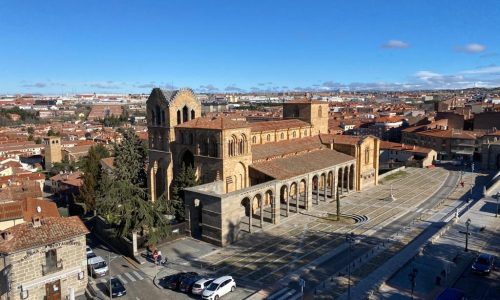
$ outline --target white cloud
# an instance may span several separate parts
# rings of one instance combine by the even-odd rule
[[[462,46],[460,46],[456,47],[456,50],[460,52],[470,53],[474,54],[483,52],[486,50],[486,46],[478,43],[472,43]]]
[[[475,69],[470,70],[466,70],[459,72],[462,74],[481,75],[487,75],[500,74],[500,66],[499,66],[491,65],[493,66],[489,66]]]
[[[401,49],[408,48],[410,45],[407,43],[400,40],[389,40],[388,42],[382,45],[383,48],[396,49]]]

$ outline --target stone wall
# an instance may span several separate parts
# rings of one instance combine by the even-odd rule
[[[75,295],[83,295],[87,281],[86,256],[85,248],[86,244],[85,236],[82,236],[50,245],[19,252],[12,254],[7,257],[7,264],[11,266],[10,274],[11,286],[12,288],[9,294],[10,299],[21,299],[21,287],[29,292],[29,299],[43,299],[46,294],[46,284],[60,279],[61,298],[64,299],[69,293],[69,288],[75,288]],[[62,259],[62,270],[44,275],[42,272],[42,265],[46,265],[45,258],[46,251],[51,249],[57,249],[57,260]],[[78,280],[78,273],[84,271],[84,278]]]

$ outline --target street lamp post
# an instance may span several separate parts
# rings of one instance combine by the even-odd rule
[[[466,233],[465,248],[465,252],[468,252],[468,241],[469,231],[469,227],[471,223],[471,222],[470,218],[468,218],[465,224],[466,226]]]
[[[500,192],[497,192],[496,197],[496,204],[497,204],[496,206],[495,217],[498,217],[499,203],[500,196]]]

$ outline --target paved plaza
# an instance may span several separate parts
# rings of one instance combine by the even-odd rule
[[[399,232],[401,228],[419,219],[425,220],[430,217],[439,218],[449,212],[468,192],[468,187],[476,180],[474,175],[465,175],[466,188],[456,187],[461,174],[440,168],[424,169],[408,168],[403,172],[390,176],[379,185],[362,192],[353,193],[341,198],[341,212],[344,217],[339,221],[334,221],[336,212],[336,203],[330,199],[308,211],[302,210],[282,219],[280,224],[268,226],[259,231],[245,237],[232,245],[222,248],[189,238],[162,246],[161,251],[170,259],[167,268],[159,268],[148,263],[141,265],[141,270],[153,280],[181,271],[194,271],[211,276],[232,275],[237,281],[239,289],[227,299],[261,299],[270,295],[279,295],[272,299],[292,299],[299,296],[297,282],[299,277],[305,280],[304,299],[323,298],[328,300],[346,293],[345,274],[341,274],[353,258],[364,257],[374,249]],[[364,273],[353,268],[353,285],[384,262],[374,252],[371,269],[363,265]],[[399,249],[418,235],[422,231],[410,230],[401,235],[405,238],[397,241],[399,248],[387,247],[384,252],[386,256],[395,254]],[[348,257],[345,235],[352,232],[359,237],[360,242]],[[171,299],[191,299],[191,296],[168,290],[162,290]],[[356,217],[357,223],[345,216]],[[421,221],[422,230],[428,225]],[[336,282],[331,283],[329,279],[334,277]],[[389,199],[392,190],[394,200]]]

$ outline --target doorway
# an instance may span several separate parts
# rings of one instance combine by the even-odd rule
[[[61,300],[61,293],[60,280],[58,280],[50,283],[48,283],[45,285],[46,291],[46,299],[49,300]]]

